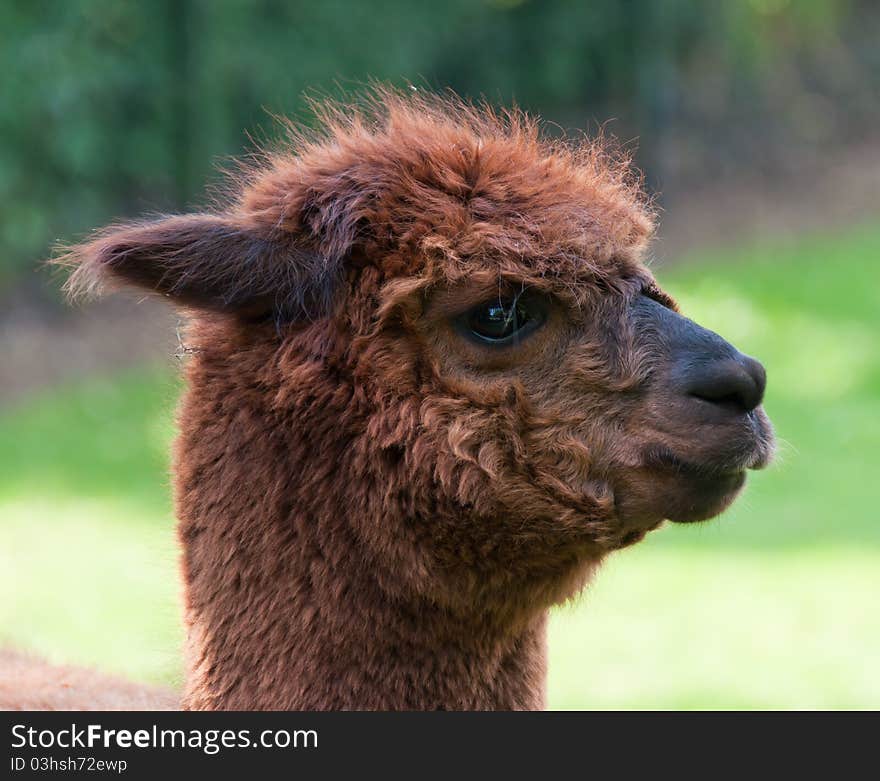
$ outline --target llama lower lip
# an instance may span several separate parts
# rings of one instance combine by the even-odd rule
[[[743,469],[722,475],[706,476],[682,476],[683,487],[682,500],[668,515],[668,520],[679,523],[686,523],[706,520],[717,515],[729,506],[745,483],[747,472]]]
[[[745,469],[719,474],[708,475],[704,473],[696,474],[668,468],[643,468],[636,471],[631,471],[618,483],[615,493],[615,507],[625,533],[647,531],[657,527],[664,520],[680,523],[689,523],[708,520],[724,511],[736,498],[746,479]],[[631,544],[629,539],[624,539],[623,544]]]

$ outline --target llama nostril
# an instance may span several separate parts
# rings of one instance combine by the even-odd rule
[[[687,389],[688,395],[722,406],[731,407],[741,412],[749,412],[761,404],[766,386],[766,372],[761,363],[747,356],[741,355],[736,357],[715,361],[692,373]]]

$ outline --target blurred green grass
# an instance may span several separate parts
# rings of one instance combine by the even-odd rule
[[[555,611],[551,627],[550,706],[560,708],[880,708],[880,513],[877,499],[880,456],[880,226],[866,226],[840,234],[774,241],[697,256],[657,275],[689,315],[764,361],[770,377],[766,406],[782,441],[776,465],[751,477],[746,493],[720,520],[695,526],[663,528],[638,547],[612,556],[582,600]],[[175,540],[168,492],[167,451],[179,381],[165,370],[156,368],[54,390],[0,414],[0,643],[36,650],[54,660],[87,663],[149,681],[180,683],[180,636]]]

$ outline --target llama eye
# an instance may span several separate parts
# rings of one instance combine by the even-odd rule
[[[463,326],[468,333],[482,342],[497,345],[504,345],[518,340],[542,324],[546,316],[545,309],[540,300],[524,294],[508,300],[498,299],[479,305],[465,314],[463,318]]]

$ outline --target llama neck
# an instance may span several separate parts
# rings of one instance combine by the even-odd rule
[[[184,706],[191,709],[537,709],[544,705],[546,611],[535,608],[504,618],[486,608],[466,615],[416,589],[425,562],[406,555],[418,548],[418,537],[434,519],[410,516],[383,493],[383,476],[369,471],[384,467],[380,455],[366,457],[367,438],[352,440],[342,419],[327,409],[304,420],[282,420],[265,408],[265,395],[234,389],[232,380],[214,384],[196,363],[190,374],[191,387],[182,406],[176,456],[176,498],[183,557],[187,638],[187,677]],[[382,530],[383,536],[373,540],[370,530]]]
[[[353,564],[352,553],[335,548],[332,553],[280,533],[257,543],[241,538],[228,526],[226,533],[183,525],[187,598],[188,664],[185,706],[190,709],[403,710],[541,709],[544,705],[546,613],[541,612],[519,627],[487,626],[485,622],[454,616],[424,600],[393,601],[367,570]],[[206,556],[210,535],[211,553]]]

